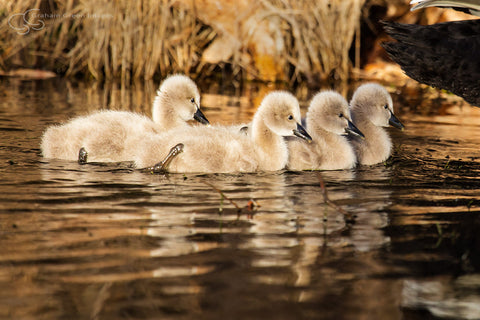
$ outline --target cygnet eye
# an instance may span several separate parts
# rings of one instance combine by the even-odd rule
[[[289,115],[288,118],[288,120],[293,120],[293,115]]]
[[[339,118],[343,118],[344,117],[343,113],[340,113],[339,116]]]
[[[193,98],[190,99],[191,103],[195,103],[195,99]]]
[[[385,104],[384,108],[387,110],[388,108],[388,104]]]

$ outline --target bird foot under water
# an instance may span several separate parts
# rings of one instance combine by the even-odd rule
[[[151,167],[144,168],[144,170],[154,173],[163,173],[167,172],[169,166],[172,160],[182,152],[183,152],[184,144],[180,143],[171,148],[168,154],[165,159]],[[88,151],[83,147],[79,150],[78,159],[78,164],[86,164],[88,157]]]
[[[86,164],[87,162],[88,157],[88,153],[84,147],[83,147],[79,150],[78,159],[78,163],[81,164]]]
[[[165,173],[168,171],[168,167],[173,159],[177,156],[182,152],[183,152],[184,144],[180,143],[171,148],[170,151],[163,161],[160,162],[151,167],[146,168],[144,169],[153,173]]]

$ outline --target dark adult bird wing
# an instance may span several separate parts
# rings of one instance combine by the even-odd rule
[[[467,102],[480,107],[480,20],[467,20],[463,21],[448,22],[425,26],[388,22],[384,22],[386,32],[399,42],[388,42],[382,44],[392,59],[399,64],[406,74],[413,79],[431,86],[450,91],[459,96],[463,97]]]

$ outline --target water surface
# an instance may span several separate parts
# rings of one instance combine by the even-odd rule
[[[407,128],[403,133],[391,128],[396,153],[385,164],[342,171],[318,172],[282,172],[250,174],[188,174],[152,175],[134,170],[126,164],[86,164],[41,158],[39,148],[40,135],[47,126],[101,108],[133,110],[148,114],[157,84],[152,83],[129,89],[109,85],[98,87],[56,79],[41,82],[2,80],[0,95],[0,286],[0,318],[5,319],[292,319],[480,319],[480,297],[479,174],[480,110],[468,107],[448,109],[444,114],[421,115],[412,111],[398,114]],[[227,124],[248,121],[265,92],[272,88],[249,88],[233,91],[211,86],[202,97],[204,112],[211,121]],[[347,224],[342,213],[324,203],[319,173],[325,183],[329,198],[356,219]],[[299,93],[303,107],[314,92]],[[260,207],[248,208],[249,200],[254,200]],[[241,207],[240,211],[218,191]]]

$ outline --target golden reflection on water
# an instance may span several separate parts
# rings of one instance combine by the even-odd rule
[[[356,216],[354,225],[346,224],[343,215],[324,204],[317,172],[288,172],[230,175],[150,175],[133,170],[128,163],[79,165],[73,162],[41,159],[38,148],[39,137],[46,126],[101,108],[132,110],[149,114],[158,84],[146,83],[129,89],[108,83],[103,87],[65,82],[63,87],[51,82],[13,83],[4,95],[9,104],[0,104],[0,173],[2,251],[0,255],[0,282],[6,289],[0,295],[0,318],[61,318],[77,314],[86,318],[116,319],[120,317],[145,318],[178,314],[187,318],[223,318],[236,313],[248,318],[263,316],[265,311],[274,316],[318,318],[319,314],[331,319],[341,314],[350,319],[401,318],[405,310],[440,304],[459,288],[458,281],[440,281],[446,294],[436,300],[428,297],[432,270],[446,277],[455,277],[457,269],[470,256],[450,251],[452,246],[461,244],[463,232],[458,222],[478,213],[478,161],[469,159],[478,157],[480,114],[477,109],[450,109],[450,114],[427,117],[413,114],[399,115],[407,128],[403,133],[391,131],[397,148],[394,156],[386,165],[320,173],[326,182],[330,200]],[[218,84],[205,87],[201,103],[212,123],[232,124],[249,121],[266,92],[285,86],[247,86],[240,91],[222,92]],[[256,210],[239,212],[209,184],[213,185],[243,208],[251,198],[261,205]],[[298,91],[304,111],[312,91],[300,87]],[[475,275],[475,266],[463,267]],[[467,247],[463,250],[475,253],[475,247]]]
[[[174,267],[161,267],[153,270],[128,272],[114,273],[106,274],[104,273],[96,275],[76,275],[64,276],[59,279],[63,282],[72,283],[101,283],[130,281],[140,279],[163,278],[197,276],[214,271],[214,267],[203,266],[195,267],[182,267],[176,266]],[[198,289],[198,285],[194,287]],[[194,288],[188,288],[191,290]],[[192,291],[198,291],[197,289]]]

